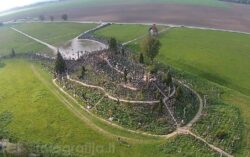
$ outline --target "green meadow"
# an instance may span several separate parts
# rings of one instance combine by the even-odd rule
[[[209,80],[243,93],[243,94],[250,95],[250,69],[249,71],[250,63],[250,35],[246,35],[237,33],[231,33],[225,32],[204,30],[188,29],[173,29],[161,35],[160,39],[162,44],[161,50],[157,60],[196,74],[200,76]]]
[[[117,39],[120,43],[126,42],[137,38],[140,37],[142,37],[148,34],[148,29],[149,31],[150,26],[142,25],[132,25],[134,24],[129,25],[117,24],[113,24],[113,25],[106,27],[95,32],[95,35],[98,37],[102,37],[109,38],[113,37]],[[166,29],[168,28],[163,26],[158,26],[159,31]]]
[[[66,42],[76,37],[82,33],[97,26],[96,24],[81,24],[77,23],[59,22],[56,22],[52,23],[26,23],[15,25],[13,26],[16,28],[21,31],[48,43],[52,45],[58,46],[62,46]]]
[[[9,55],[11,52],[12,48],[14,48],[17,54],[18,53],[37,52],[50,53],[52,52],[46,47],[28,38],[27,38],[20,34],[7,27],[0,27],[0,35],[1,33],[0,40],[0,56],[7,55]]]

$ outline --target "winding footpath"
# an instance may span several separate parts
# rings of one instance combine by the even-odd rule
[[[123,103],[139,104],[153,104],[161,102],[159,100],[151,101],[144,101],[128,100],[122,99],[115,97],[111,95],[107,92],[106,91],[103,87],[93,85],[87,84],[77,80],[70,78],[69,74],[68,76],[67,74],[67,79],[71,81],[79,84],[86,87],[97,89],[102,90],[105,95],[106,96],[110,99],[116,101],[125,102]]]
[[[87,112],[92,116],[96,117],[97,118],[101,121],[116,128],[133,133],[150,136],[153,137],[161,137],[167,139],[168,139],[175,136],[179,134],[190,135],[194,137],[198,140],[201,141],[207,145],[213,150],[224,156],[229,157],[234,157],[218,147],[215,146],[209,143],[203,138],[197,135],[190,131],[192,125],[196,122],[197,122],[201,115],[203,108],[203,102],[200,95],[190,87],[180,81],[178,82],[180,83],[191,90],[192,90],[195,95],[199,98],[200,104],[199,110],[195,117],[184,127],[178,127],[177,125],[177,130],[169,134],[165,135],[157,135],[139,131],[128,129],[104,119],[98,116],[93,114],[92,112],[85,108],[73,97],[62,88],[56,83],[56,79],[53,79],[53,84],[64,94],[76,104]],[[78,111],[78,109],[68,101],[64,98],[60,98],[63,100],[65,105],[78,117],[86,122],[91,123],[91,120],[90,120]],[[56,52],[57,48],[47,43],[40,40],[12,27],[11,28],[11,29],[35,41],[46,46],[52,50]],[[68,79],[75,82],[83,85],[87,87],[92,88],[99,89],[105,92],[105,89],[101,87],[97,86],[89,85],[76,80],[71,79],[68,75]],[[95,124],[90,124],[98,130],[109,135],[113,133],[111,133],[103,129]],[[145,102],[139,101],[135,101],[123,100],[124,102],[129,101],[127,102],[141,103],[145,103]],[[110,99],[117,100],[119,100],[111,95],[107,95],[109,93],[105,93]],[[126,137],[122,138],[134,141],[136,140]],[[121,72],[118,68],[116,71]],[[168,96],[163,99],[167,100]],[[153,103],[150,101],[146,102],[148,103]],[[109,65],[114,68],[110,63]],[[39,73],[37,72],[35,71],[35,73]],[[56,94],[54,91],[52,92]]]

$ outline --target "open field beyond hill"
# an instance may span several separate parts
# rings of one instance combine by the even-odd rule
[[[86,0],[83,1],[79,0],[72,0],[68,1],[62,1],[58,3],[48,3],[40,6],[26,7],[16,11],[12,11],[1,14],[0,19],[2,21],[16,20],[21,18],[37,18],[41,15],[45,15],[45,20],[50,20],[49,17],[54,16],[56,20],[61,20],[61,15],[65,13],[69,15],[69,20],[86,21],[102,21],[125,22],[150,22],[170,24],[174,24],[196,26],[210,27],[223,29],[227,29],[250,32],[250,20],[248,16],[250,13],[250,6],[240,4],[228,3],[216,0],[159,0],[155,1],[147,0],[126,1],[120,0],[116,1],[112,0],[92,0],[94,1]]]
[[[116,24],[109,26],[99,30],[95,32],[95,35],[98,37],[104,37],[109,38],[114,37],[121,43],[129,41],[139,37],[142,37],[148,34],[148,31],[150,26],[142,25],[123,25]],[[159,31],[166,29],[168,28],[163,26],[158,26]]]
[[[11,52],[12,48],[14,48],[17,54],[18,53],[37,52],[47,53],[47,54],[51,53],[51,50],[50,50],[46,47],[28,38],[27,38],[20,34],[14,31],[7,27],[0,27],[0,35],[1,33],[0,40],[0,56],[7,55],[9,55]]]
[[[41,40],[53,45],[58,46],[62,46],[66,42],[76,37],[82,33],[97,26],[96,24],[83,24],[69,23],[65,23],[61,22],[63,23],[31,23],[15,25],[14,27],[24,32]]]

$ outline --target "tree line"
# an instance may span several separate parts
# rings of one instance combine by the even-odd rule
[[[219,0],[222,1],[231,2],[245,4],[250,4],[250,0]]]
[[[69,17],[68,16],[67,14],[63,14],[61,17],[62,20],[67,21]],[[38,17],[40,21],[45,21],[46,19],[47,18],[43,15],[41,15]],[[48,17],[50,21],[54,21],[55,19],[55,17],[54,16],[50,16]]]

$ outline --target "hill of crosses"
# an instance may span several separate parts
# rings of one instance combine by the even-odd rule
[[[184,126],[194,118],[198,110],[199,101],[196,95],[186,86],[180,81],[174,78],[171,68],[155,63],[149,59],[147,64],[144,63],[144,56],[141,54],[138,58],[138,55],[118,44],[114,38],[106,42],[109,43],[109,48],[92,52],[78,53],[77,59],[66,59],[61,61],[65,67],[65,71],[59,75],[54,74],[57,76],[56,81],[62,88],[74,97],[81,102],[82,108],[91,112],[111,123],[115,123],[121,126],[134,130],[160,135],[165,135],[174,131],[179,127]],[[149,30],[149,38],[157,38],[157,30],[154,24]],[[47,66],[51,65],[50,69],[52,73],[54,70],[53,64],[47,64],[45,61],[54,62],[54,59],[43,58],[43,64]],[[59,58],[62,58],[60,52],[58,51]]]

